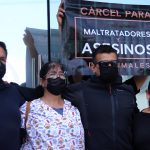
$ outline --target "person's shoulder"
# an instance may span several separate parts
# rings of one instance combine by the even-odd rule
[[[130,92],[131,94],[135,94],[135,92],[133,86],[125,83],[121,83],[123,84],[120,84],[119,89],[123,90],[127,92]]]
[[[76,83],[70,84],[67,86],[69,89],[73,89],[77,90],[81,89],[86,82],[87,81],[81,81]]]
[[[35,99],[31,101],[27,102],[30,103],[33,105],[38,105],[36,104],[40,105],[41,104],[41,100],[42,99],[39,98]]]
[[[18,86],[20,85],[15,82],[10,82],[9,84],[13,86]]]
[[[136,94],[138,94],[140,91],[140,89],[138,89],[135,81],[134,76],[130,78],[125,81],[124,80],[124,84],[129,85],[131,86],[135,93]]]
[[[66,105],[70,107],[70,108],[76,111],[79,111],[77,107],[70,102],[70,101],[66,99],[64,100],[65,104]]]
[[[29,101],[27,102],[30,108],[30,112],[38,112],[38,111],[41,107],[42,103],[40,99],[40,98],[36,99],[33,99],[35,100]]]
[[[14,82],[10,82],[9,85],[9,87],[19,92],[19,91],[21,87],[20,85]]]
[[[9,88],[9,90],[12,89],[17,90],[18,84],[16,83],[9,82],[11,83],[5,82],[3,86],[6,88]]]
[[[8,84],[12,87],[19,88],[19,84],[18,84],[14,82],[11,82]]]

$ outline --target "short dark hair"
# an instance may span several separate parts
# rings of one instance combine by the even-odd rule
[[[150,91],[150,83],[149,81],[148,88],[149,93]]]
[[[117,57],[117,51],[113,48],[111,47],[113,46],[107,45],[100,45],[98,48],[93,50],[92,56],[93,62],[97,61],[95,59],[97,54],[108,53],[115,53]]]
[[[49,62],[45,63],[41,68],[40,73],[40,78],[45,79],[46,76],[49,70],[56,67],[57,66],[59,66],[62,70],[63,72],[64,70],[64,69],[63,65],[58,62]]]
[[[7,51],[6,44],[4,42],[0,41],[0,47],[3,48],[6,54],[6,58],[7,56]]]

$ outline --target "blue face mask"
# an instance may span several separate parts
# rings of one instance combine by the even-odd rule
[[[6,65],[0,61],[0,79],[1,81],[6,72]]]
[[[98,62],[100,70],[100,77],[103,81],[107,83],[111,83],[111,82],[115,81],[118,76],[118,71],[117,60],[113,61],[102,61]]]

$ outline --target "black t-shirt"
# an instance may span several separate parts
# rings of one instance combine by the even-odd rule
[[[18,150],[19,148],[19,141],[20,117],[20,113],[19,108],[24,101],[25,103],[25,100],[21,95],[16,87],[10,84],[5,85],[2,87],[1,85],[0,92],[0,150]]]
[[[134,127],[134,144],[135,150],[150,150],[150,115],[149,113],[139,112],[140,113],[136,114],[135,118]]]

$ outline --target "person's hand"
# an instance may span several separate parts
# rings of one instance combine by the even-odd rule
[[[31,57],[35,57],[34,58],[38,56],[38,53],[35,46],[34,41],[34,40],[31,33],[27,30],[25,30],[25,34],[24,35],[23,40],[25,44],[29,49]]]
[[[59,27],[60,31],[62,28],[62,24],[64,16],[65,11],[64,8],[64,3],[62,1],[59,6],[58,11],[56,17],[57,15],[57,20]]]
[[[24,42],[27,47],[32,48],[34,47],[34,42],[33,38],[31,34],[28,30],[25,30],[25,33],[23,39]]]

